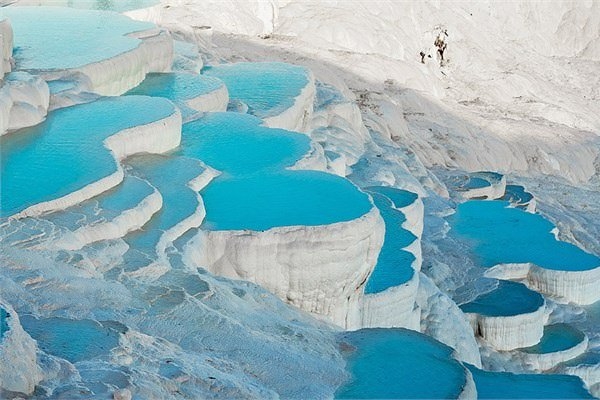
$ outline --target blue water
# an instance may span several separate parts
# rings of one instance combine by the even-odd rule
[[[347,368],[351,375],[350,380],[338,389],[334,396],[335,398],[362,399],[404,398],[409,399],[423,398],[432,399],[452,399],[457,397],[466,383],[466,372],[463,366],[451,357],[452,349],[418,332],[402,329],[364,329],[359,331],[343,333],[341,340],[346,352]]]
[[[146,182],[140,179],[130,176],[126,176],[121,184],[105,192],[98,196],[62,211],[55,212],[45,216],[44,219],[52,221],[54,224],[74,230],[84,226],[102,222],[109,221],[122,214],[123,211],[135,208],[145,198],[153,193],[154,189]]]
[[[384,243],[378,257],[377,263],[365,286],[365,293],[368,294],[378,293],[392,287],[400,285],[409,281],[415,274],[412,264],[415,259],[414,254],[401,249],[412,243],[417,238],[411,232],[404,229],[400,226],[406,221],[404,214],[393,208],[393,203],[389,198],[377,193],[372,193],[373,200],[376,206],[379,210],[385,222],[385,234]]]
[[[533,195],[530,193],[525,191],[525,187],[518,185],[506,185],[505,193],[501,200],[507,201],[518,206],[521,205],[525,205],[529,203],[533,199]]]
[[[130,157],[126,161],[130,173],[142,178],[157,188],[163,199],[162,209],[154,215],[151,221],[145,225],[141,230],[130,233],[125,238],[126,243],[130,246],[130,250],[124,257],[129,271],[145,266],[156,259],[156,247],[162,234],[183,220],[194,214],[199,205],[197,192],[188,187],[188,182],[205,171],[205,167],[197,160],[184,157],[156,155],[140,155],[134,157]]]
[[[309,82],[309,71],[303,67],[279,62],[269,62],[255,63],[241,62],[232,64],[225,64],[203,68],[203,74],[215,77],[225,82],[229,92],[230,99],[234,101],[240,101],[248,106],[248,112],[260,118],[272,117],[279,114],[292,106],[295,99]]]
[[[0,149],[2,169],[0,215],[7,216],[23,210],[31,205],[61,197],[109,175],[117,170],[116,161],[102,143],[105,139],[121,130],[135,126],[149,123],[171,115],[174,111],[174,105],[166,99],[140,96],[129,96],[125,97],[103,98],[94,102],[60,109],[49,113],[47,119],[40,124],[0,138]]]
[[[571,348],[579,344],[584,340],[585,336],[581,331],[567,324],[562,323],[545,326],[544,329],[544,333],[540,343],[531,347],[520,349],[523,352],[534,354],[543,354],[563,351]]]
[[[493,183],[497,183],[501,181],[503,177],[503,175],[499,173],[491,171],[477,171],[479,172],[474,172],[470,173],[471,180],[472,179],[482,179],[486,181],[491,184]]]
[[[510,203],[503,201],[469,201],[459,205],[455,214],[447,218],[452,228],[449,234],[472,244],[472,250],[483,267],[491,267],[500,263],[525,263],[530,262],[547,269],[577,271],[593,269],[600,266],[600,258],[585,251],[569,243],[557,241],[551,231],[554,227],[551,223],[539,215],[526,212],[520,209],[508,207]]]
[[[478,398],[483,399],[589,399],[593,398],[585,388],[583,383],[579,377],[567,375],[543,374],[515,374],[504,372],[493,372],[483,371],[477,368],[467,364],[467,366],[473,375],[477,390]]]
[[[37,319],[31,316],[21,316],[21,322],[24,329],[34,339],[38,342],[38,346],[44,351],[50,354],[67,360],[73,363],[91,359],[101,356],[107,358],[111,349],[117,347],[119,342],[119,332],[92,320],[75,320],[60,318]]]
[[[463,311],[467,313],[475,313],[487,316],[512,316],[537,311],[544,303],[543,296],[538,293],[529,289],[524,284],[508,281],[498,281],[498,285],[496,289],[481,295],[471,302],[460,306]]]
[[[182,149],[181,153],[187,156],[200,159],[215,169],[234,175],[252,174],[262,170],[277,170],[295,164],[310,148],[310,139],[305,135],[280,129],[271,129],[260,125],[262,121],[255,117],[248,115],[233,113],[209,113],[202,118],[185,124],[182,131]]]
[[[60,80],[47,81],[48,86],[51,94],[56,94],[67,91],[73,89],[77,87],[77,83],[74,81],[67,80],[63,80],[59,79]]]
[[[64,6],[80,9],[85,9],[100,10],[121,12],[150,7],[160,3],[160,0],[69,0]]]
[[[14,34],[14,55],[18,70],[51,70],[75,68],[113,57],[136,48],[142,41],[125,35],[133,32],[146,30],[155,26],[147,22],[134,21],[122,15],[112,12],[81,10],[57,7],[2,7],[0,11],[0,18],[6,17],[10,19]]]
[[[418,199],[418,195],[412,192],[405,190],[391,187],[387,186],[373,186],[365,188],[370,192],[375,192],[380,194],[386,197],[392,201],[394,207],[400,209],[408,206],[414,203]]]
[[[184,118],[195,112],[186,106],[186,101],[214,91],[223,86],[223,82],[216,78],[194,74],[182,73],[152,73],[145,76],[145,80],[125,94],[130,95],[143,95],[161,97],[167,98],[175,103],[181,110]]]
[[[9,330],[9,328],[7,320],[9,318],[8,314],[5,309],[0,307],[0,342],[1,342],[3,338],[5,333]]]
[[[338,176],[317,171],[291,171],[284,170],[277,172],[237,177],[227,176],[219,177],[201,192],[207,212],[204,228],[212,230],[250,230],[263,231],[274,227],[302,225],[313,226],[352,220],[366,214],[372,207],[367,195],[361,192],[347,180]]]
[[[347,101],[342,93],[333,86],[328,84],[323,83],[319,81],[315,82],[316,89],[316,93],[314,105],[315,110],[321,109],[329,106],[335,104],[343,103]]]

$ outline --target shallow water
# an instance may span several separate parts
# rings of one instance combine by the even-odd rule
[[[182,73],[152,73],[146,75],[146,78],[136,87],[127,92],[126,95],[142,95],[167,98],[175,103],[181,110],[184,118],[194,113],[186,104],[186,101],[214,91],[223,86],[223,82],[216,78],[196,74]]]
[[[504,372],[489,372],[467,365],[472,374],[476,384],[477,390],[478,398],[483,399],[589,399],[593,398],[584,387],[583,383],[579,377],[566,375],[544,374],[515,374]]]
[[[411,232],[400,227],[406,220],[403,213],[393,208],[393,203],[389,198],[377,193],[372,193],[373,200],[381,215],[385,223],[385,234],[383,246],[378,257],[377,263],[365,286],[365,293],[368,294],[378,293],[395,286],[398,286],[409,281],[415,274],[412,264],[415,259],[413,254],[402,249],[418,239]]]
[[[0,7],[0,19],[5,16],[10,19],[14,34],[14,56],[18,69],[31,70],[52,70],[76,68],[113,57],[136,48],[142,42],[138,39],[126,36],[129,33],[146,30],[154,27],[152,23],[135,21],[117,13],[86,10],[77,10],[59,7]]]
[[[38,342],[38,346],[44,351],[55,356],[65,359],[73,363],[92,359],[100,356],[107,357],[110,350],[119,344],[119,332],[92,320],[76,320],[60,318],[37,319],[31,316],[25,315],[20,318],[24,330],[28,333]]]
[[[556,240],[551,231],[554,227],[551,223],[538,214],[532,214],[516,208],[510,208],[508,202],[502,201],[468,201],[458,206],[455,214],[448,217],[451,228],[450,235],[468,242],[472,245],[472,249],[483,267],[490,267],[502,263],[532,263],[547,269],[574,271],[590,270],[600,266],[600,258],[592,254],[586,252],[572,244]]]
[[[9,318],[7,311],[3,308],[0,307],[0,340],[1,342],[3,338],[5,333],[8,332],[9,328],[7,319]]]
[[[231,100],[240,101],[248,106],[248,112],[260,118],[272,117],[279,114],[292,106],[295,99],[309,82],[308,71],[303,67],[284,63],[274,62],[253,63],[245,62],[226,64],[204,68],[202,72],[206,75],[218,78],[226,84]]]
[[[102,145],[105,139],[124,129],[153,122],[171,115],[174,111],[173,104],[165,99],[140,96],[128,96],[126,97],[103,98],[94,102],[65,108],[51,112],[44,122],[31,128],[26,128],[0,138],[2,174],[1,186],[2,192],[0,216],[8,216],[40,202],[56,199],[86,186],[117,171],[117,165],[111,153]]]
[[[387,186],[372,186],[365,189],[369,191],[378,193],[386,197],[392,201],[394,207],[400,209],[408,206],[414,203],[418,198],[417,194],[406,190],[395,188]]]
[[[524,284],[508,281],[498,281],[498,286],[493,290],[479,296],[474,300],[466,304],[459,306],[463,311],[469,313],[475,313],[487,316],[511,316],[534,312],[540,308],[544,303],[543,296],[536,292],[529,289]]]
[[[216,179],[201,192],[207,212],[204,228],[211,230],[250,230],[263,231],[274,227],[303,225],[310,226],[323,225],[356,219],[369,212],[372,207],[368,197],[347,180],[334,175],[316,171],[291,171],[283,170],[279,172],[263,173],[241,177],[223,176]]]
[[[558,324],[548,325],[544,327],[544,333],[539,344],[531,347],[520,349],[522,352],[534,354],[543,354],[563,351],[571,348],[582,342],[585,336],[583,333],[570,325],[569,324]]]
[[[347,368],[351,375],[349,380],[335,392],[335,398],[361,399],[374,398],[407,398],[411,399],[422,398],[434,399],[447,398],[456,398],[466,383],[466,371],[460,363],[452,358],[452,349],[420,333],[403,329],[364,329],[359,331],[344,333],[341,339],[347,362]]]
[[[242,175],[251,174],[264,170],[279,170],[294,164],[311,149],[309,136],[281,129],[274,129],[263,127],[261,119],[248,115],[228,112],[226,113],[209,113],[200,119],[183,125],[181,153],[186,156],[203,160],[207,164],[216,169],[234,175]]]
[[[139,205],[142,200],[154,192],[154,188],[145,181],[131,176],[126,176],[121,184],[114,188],[76,206],[44,216],[44,218],[59,226],[74,230],[84,226],[102,222],[109,221],[120,215],[126,210],[132,209]]]

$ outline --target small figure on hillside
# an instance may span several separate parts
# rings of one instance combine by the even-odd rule
[[[437,48],[437,51],[440,58],[440,66],[444,65],[443,64],[444,58],[444,51],[446,50],[447,46],[446,39],[448,36],[447,30],[445,29],[440,31],[440,32],[437,36],[434,42],[434,46],[438,47]]]
[[[422,51],[419,53],[421,57],[421,63],[424,64],[425,64],[424,57],[425,59],[426,54]]]

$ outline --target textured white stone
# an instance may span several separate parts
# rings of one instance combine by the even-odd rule
[[[401,285],[389,288],[379,293],[367,294],[363,295],[361,303],[361,317],[360,326],[349,326],[348,329],[369,328],[381,327],[382,328],[401,327],[418,331],[420,330],[420,311],[416,305],[417,292],[419,288],[419,274],[415,271],[412,278],[407,282]]]
[[[53,245],[66,250],[76,250],[81,248],[88,244],[103,240],[107,240],[116,239],[126,235],[129,232],[139,229],[151,219],[153,215],[161,209],[162,205],[162,197],[158,191],[154,191],[133,208],[124,211],[112,220],[92,225],[84,226],[70,233],[66,233],[59,238]]]
[[[476,336],[483,338],[487,343],[497,350],[510,350],[532,346],[538,343],[543,335],[543,328],[547,320],[545,301],[542,306],[535,311],[528,313],[520,314],[512,316],[488,316],[472,313],[466,313],[469,319]]]
[[[201,231],[186,245],[184,259],[187,265],[202,267],[215,274],[236,279],[243,279],[260,284],[284,300],[306,311],[327,317],[333,323],[347,328],[349,313],[356,312],[356,305],[360,298],[365,283],[376,261],[383,242],[384,223],[377,209],[373,207],[367,214],[354,220],[319,226],[300,226],[278,227],[263,231]]]
[[[14,72],[4,76],[4,82],[0,81],[0,124],[0,135],[21,128],[35,125],[41,122],[45,117],[48,111],[50,94],[48,86],[44,80],[38,77],[25,72]]]
[[[1,19],[0,22],[0,81],[5,74],[11,71],[11,62],[13,47],[13,34],[11,25],[9,19]]]
[[[526,368],[538,371],[546,371],[555,367],[559,364],[579,356],[585,352],[588,346],[588,339],[586,335],[580,343],[566,350],[549,353],[539,354],[520,352],[515,356]]]
[[[313,74],[309,72],[309,79],[307,85],[301,90],[300,94],[296,97],[292,106],[277,115],[265,118],[263,120],[266,126],[273,128],[278,128],[300,132],[305,132],[309,129],[310,121],[312,117],[314,99],[316,91],[315,83]]]
[[[0,299],[0,306],[8,312],[10,316],[7,320],[9,330],[4,335],[0,342],[0,389],[18,393],[30,394],[34,391],[35,385],[39,383],[43,378],[43,373],[37,362],[37,344],[23,329],[20,324],[19,317],[13,308],[7,303]]]
[[[47,81],[64,78],[68,79],[74,75],[79,75],[85,90],[105,96],[114,96],[122,94],[136,86],[143,81],[147,73],[156,72],[170,72],[173,56],[173,42],[169,33],[157,28],[133,33],[128,35],[142,40],[136,48],[111,58],[79,67],[70,69],[50,71],[40,74]]]
[[[229,94],[226,86],[222,84],[218,89],[186,101],[186,105],[192,109],[201,112],[217,112],[226,111],[229,100]]]

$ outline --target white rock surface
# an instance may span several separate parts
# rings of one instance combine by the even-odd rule
[[[514,263],[510,264],[499,264],[485,271],[486,277],[508,280],[524,280],[525,284],[532,289],[552,297],[556,301],[566,303],[573,303],[582,305],[586,305],[594,303],[600,299],[600,290],[597,289],[600,282],[600,266],[591,270],[577,271],[569,271],[548,269],[529,263]]]
[[[473,330],[468,319],[465,315],[452,300],[437,287],[432,280],[425,275],[420,273],[418,294],[416,302],[420,310],[420,331],[451,347],[455,350],[455,356],[458,360],[472,364],[481,368],[481,358]]]
[[[420,331],[420,310],[416,304],[417,292],[419,288],[419,275],[416,271],[412,278],[407,282],[401,285],[389,288],[382,292],[370,294],[364,294],[360,302],[361,310],[360,309],[361,320],[359,326],[348,326],[347,329],[374,328],[378,327],[383,328],[400,327]]]
[[[497,350],[510,350],[532,346],[538,343],[543,335],[543,328],[548,318],[546,311],[545,303],[534,312],[508,316],[488,316],[472,313],[466,313],[469,319],[474,332],[478,336],[482,338],[490,345]]]
[[[186,105],[192,109],[201,112],[217,112],[226,111],[229,100],[229,94],[226,86],[222,84],[218,89],[186,101]]]
[[[13,72],[4,76],[4,81],[0,81],[0,124],[0,135],[12,131],[25,127],[32,126],[37,124],[44,120],[48,111],[50,94],[48,86],[44,80],[37,76],[24,72]]]
[[[0,342],[0,389],[9,391],[22,393],[27,395],[32,393],[36,385],[44,378],[43,373],[37,362],[37,343],[23,329],[20,324],[18,315],[12,307],[0,298],[0,306],[11,315],[7,319],[9,330],[3,333],[3,337]]]
[[[106,222],[83,226],[75,231],[66,233],[59,238],[54,244],[58,248],[69,250],[76,250],[80,249],[86,245],[103,240],[117,239],[124,236],[129,232],[139,229],[151,219],[153,215],[161,209],[162,205],[162,197],[158,191],[154,191],[133,208],[125,210],[115,218]]]
[[[278,128],[300,132],[305,132],[309,129],[313,111],[314,98],[316,91],[314,78],[313,74],[309,72],[309,79],[307,85],[303,88],[298,96],[294,100],[294,104],[290,107],[277,115],[265,118],[263,120],[266,126],[273,128]]]
[[[547,371],[555,367],[559,364],[579,356],[585,352],[588,346],[588,338],[584,336],[584,340],[571,348],[561,351],[540,354],[519,352],[514,356],[528,369],[539,371]]]
[[[0,81],[6,73],[10,72],[12,68],[11,63],[12,54],[13,48],[13,34],[11,25],[9,19],[0,19]]]
[[[279,227],[260,232],[256,231],[200,231],[186,247],[185,264],[203,267],[215,274],[230,278],[247,280],[259,284],[286,301],[308,312],[324,316],[337,325],[347,327],[356,315],[348,316],[352,312],[356,312],[356,305],[383,243],[384,224],[376,207],[359,219],[327,225]]]

